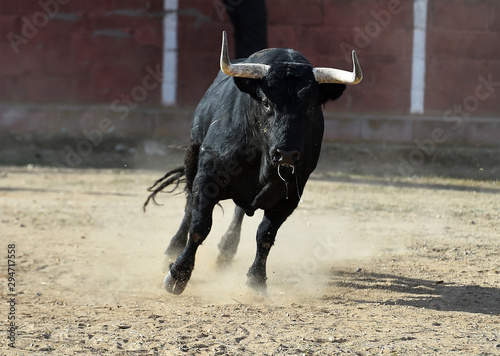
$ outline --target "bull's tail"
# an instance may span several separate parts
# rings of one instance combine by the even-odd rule
[[[148,204],[151,199],[155,205],[162,205],[157,203],[155,199],[157,194],[170,185],[175,183],[175,186],[166,193],[171,193],[177,188],[178,188],[180,184],[186,181],[184,177],[185,175],[185,167],[179,167],[168,172],[161,178],[156,181],[152,186],[147,189],[151,193],[148,197],[143,206],[143,210],[145,211]]]

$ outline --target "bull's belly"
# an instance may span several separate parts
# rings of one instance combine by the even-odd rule
[[[259,185],[256,189],[247,189],[237,194],[233,191],[232,194],[228,194],[224,199],[232,199],[234,203],[243,209],[248,216],[253,216],[255,211],[259,209],[265,210],[273,208],[282,200],[287,198],[287,188],[283,182],[276,182],[272,183],[269,183],[264,186]]]

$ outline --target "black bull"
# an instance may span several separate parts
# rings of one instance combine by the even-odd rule
[[[264,217],[257,230],[257,249],[255,259],[247,274],[248,285],[263,292],[266,288],[266,261],[278,230],[282,224],[297,206],[308,178],[315,168],[319,157],[324,128],[324,122],[321,105],[342,95],[346,84],[358,84],[363,77],[356,56],[353,51],[353,72],[329,68],[313,68],[303,55],[290,49],[269,49],[258,52],[246,59],[231,63],[227,51],[226,36],[224,32],[221,59],[221,71],[200,102],[195,112],[190,141],[185,157],[185,165],[169,172],[150,188],[151,194],[145,204],[167,186],[184,181],[187,200],[184,217],[180,227],[167,248],[166,254],[175,259],[163,283],[167,291],[176,294],[183,293],[194,268],[196,250],[211,231],[213,207],[221,200],[232,198],[236,205],[234,216],[229,228],[219,244],[218,265],[225,265],[231,261],[236,252],[240,237],[241,225],[244,214],[252,216],[257,209],[264,209]]]

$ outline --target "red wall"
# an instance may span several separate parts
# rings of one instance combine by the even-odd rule
[[[429,10],[427,34],[427,66],[425,108],[428,113],[440,113],[447,110],[459,111],[458,105],[463,106],[467,116],[499,116],[500,110],[500,0],[480,0],[476,1],[458,0],[430,0],[429,5]],[[491,96],[486,98],[487,91],[479,90],[476,100],[476,89],[483,83],[482,78],[486,81],[490,78],[497,83]]]
[[[150,68],[157,68],[162,62],[162,39],[163,0],[112,0],[0,0],[0,103],[30,103],[109,104],[130,94],[133,88],[141,85]],[[352,48],[357,50],[365,77],[360,85],[351,87],[338,101],[327,105],[327,110],[375,115],[408,115],[410,106],[411,72],[413,36],[413,0],[267,0],[269,46],[293,48],[303,53],[314,66],[330,66],[349,70],[353,67],[346,55]],[[500,0],[429,0],[425,105],[426,114],[435,116],[464,103],[471,109],[467,113],[470,117],[481,116],[497,117],[500,112],[499,86],[494,86],[488,98],[477,103],[475,91],[482,79],[495,83],[500,82]],[[178,105],[191,107],[197,103],[217,73],[222,30],[230,33],[230,48],[234,49],[231,25],[220,0],[179,0]],[[160,106],[160,86],[148,91],[142,105]],[[25,22],[35,23],[35,34],[18,43],[12,34],[20,36],[29,29]],[[49,20],[45,14],[53,10],[42,9],[41,3],[59,7]]]
[[[405,0],[374,1],[358,0],[341,1],[325,0],[267,0],[269,47],[288,47],[297,50],[306,56],[314,66],[329,66],[349,70],[353,69],[350,54],[351,49],[356,50],[365,75],[362,85],[351,87],[341,99],[328,106],[343,111],[382,113],[407,113],[409,109],[409,99],[412,49],[413,2]],[[222,29],[231,32],[232,28],[227,15],[219,16],[215,2],[200,0],[180,1],[181,13],[189,14],[196,13],[199,16],[181,15],[179,34],[179,84],[178,99],[181,104],[196,104],[217,73]],[[235,47],[229,41],[230,49]]]
[[[140,1],[122,0],[14,0],[1,0],[0,5],[0,51],[1,55],[0,80],[0,101],[6,103],[70,103],[75,104],[108,103],[120,98],[123,93],[130,93],[131,89],[140,84],[148,66],[153,68],[162,63],[162,14],[163,0]],[[158,104],[160,92],[159,87],[148,92],[148,101]]]
[[[314,66],[331,66],[351,70],[351,62],[343,57],[349,49],[356,49],[365,75],[363,82],[359,86],[351,87],[336,103],[328,104],[327,109],[344,112],[390,115],[409,114],[410,101],[413,36],[413,0],[267,0],[269,43],[270,47],[291,47],[303,53]],[[425,114],[441,116],[458,105],[468,105],[467,117],[496,116],[500,113],[500,86],[495,86],[486,100],[480,100],[479,106],[473,98],[482,78],[491,83],[500,83],[500,2],[496,0],[429,0],[427,24]],[[180,2],[181,10],[179,34],[180,46],[179,84],[178,99],[181,104],[196,104],[217,71],[221,31],[232,31],[226,15],[220,16],[217,10],[217,1],[190,0]]]

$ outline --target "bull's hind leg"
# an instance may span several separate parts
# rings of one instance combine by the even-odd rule
[[[245,213],[243,209],[238,206],[236,206],[234,213],[233,218],[229,227],[227,231],[223,236],[218,246],[219,250],[219,254],[217,258],[217,266],[220,268],[227,266],[231,262],[237,251],[238,246],[240,241],[240,237],[242,221]]]

